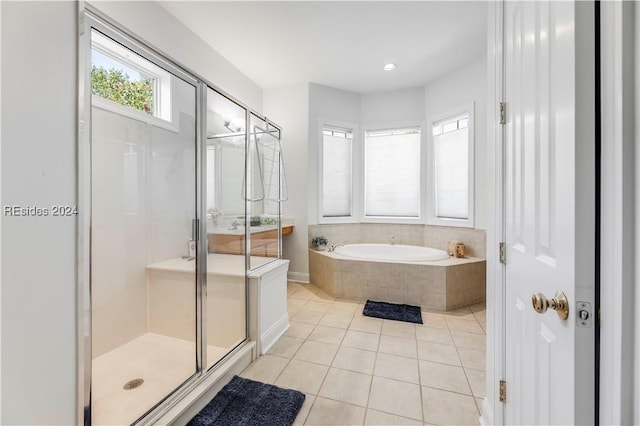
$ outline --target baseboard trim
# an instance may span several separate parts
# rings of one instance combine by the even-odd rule
[[[485,426],[494,425],[494,418],[493,411],[491,407],[487,398],[486,397],[483,399],[482,406],[481,415],[479,419],[480,425]]]
[[[280,319],[269,328],[269,330],[265,331],[260,338],[261,340],[260,351],[261,353],[257,355],[265,354],[278,340],[289,328],[289,317],[286,312]]]
[[[287,279],[290,281],[304,283],[310,283],[310,275],[309,273],[297,272],[288,271]]]

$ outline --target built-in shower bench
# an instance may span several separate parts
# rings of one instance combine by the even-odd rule
[[[246,275],[245,256],[227,254],[209,253],[207,257],[207,286],[205,307],[207,343],[223,347],[232,347],[239,343],[238,336],[246,336],[247,324],[246,307],[248,306],[249,339],[257,342],[257,355],[266,352],[289,327],[289,320],[287,312],[287,276],[289,260],[254,256],[250,258],[252,270]],[[175,258],[147,266],[149,328],[151,332],[188,340],[195,340],[196,313],[193,308],[196,299],[195,268],[196,264],[194,260]],[[245,276],[248,276],[248,305],[245,301]],[[210,319],[214,318],[221,319],[218,324]]]

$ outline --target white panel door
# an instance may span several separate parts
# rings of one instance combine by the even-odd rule
[[[593,402],[585,401],[585,395],[594,395],[575,388],[593,383],[593,367],[592,363],[593,333],[576,333],[576,271],[585,261],[577,257],[583,250],[576,248],[576,232],[594,232],[583,225],[576,207],[581,182],[576,177],[576,150],[581,149],[576,139],[576,7],[574,2],[521,2],[507,1],[504,5],[505,98],[507,113],[505,129],[505,183],[504,187],[506,248],[506,368],[507,398],[505,409],[505,424],[555,424],[570,425],[585,421],[593,411]],[[536,313],[532,306],[532,295],[537,291],[552,299],[558,291],[563,291],[569,301],[569,317],[563,321],[552,308],[545,313]],[[592,260],[586,266],[593,268]]]

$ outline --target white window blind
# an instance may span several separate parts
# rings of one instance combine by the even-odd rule
[[[365,137],[365,216],[418,218],[420,213],[420,128],[406,128],[377,131],[367,131]]]
[[[433,124],[434,165],[436,216],[442,218],[469,219],[469,115],[462,115]]]
[[[352,148],[353,134],[351,130],[323,128],[323,162],[322,179],[323,199],[322,201],[323,217],[348,217],[352,215]]]

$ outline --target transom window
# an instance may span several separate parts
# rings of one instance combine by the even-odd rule
[[[171,121],[171,77],[168,72],[111,39],[93,29],[92,36],[92,55],[91,86],[92,92],[99,99],[102,106],[110,107],[104,100],[125,107],[129,110],[135,110],[166,121]],[[120,108],[121,112],[127,111]]]

